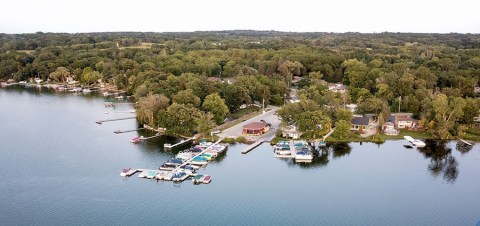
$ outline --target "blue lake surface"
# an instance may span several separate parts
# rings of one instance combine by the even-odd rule
[[[407,149],[403,147],[404,141],[389,141],[383,144],[364,143],[332,144],[310,164],[297,164],[291,160],[274,159],[270,144],[264,144],[244,156],[239,152],[245,145],[232,145],[224,155],[200,171],[213,177],[212,183],[205,185],[193,185],[189,180],[179,184],[131,177],[123,178],[119,176],[121,168],[130,167],[155,169],[178,151],[163,151],[162,144],[174,140],[155,139],[136,145],[129,143],[131,137],[139,135],[138,132],[114,134],[115,130],[137,128],[136,120],[115,121],[97,125],[96,120],[132,116],[124,111],[132,109],[133,105],[123,104],[114,109],[103,107],[103,97],[92,95],[74,95],[70,93],[56,93],[44,88],[8,88],[0,89],[0,169],[2,173],[0,185],[0,225],[476,225],[480,218],[480,151],[478,145],[470,149],[458,146],[457,141],[445,142],[428,142],[428,147],[421,149]],[[141,132],[145,137],[151,133]]]

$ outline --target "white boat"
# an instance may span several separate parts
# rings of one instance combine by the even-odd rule
[[[186,172],[180,171],[176,173],[175,173],[172,179],[173,181],[178,182],[183,181],[191,175],[192,174],[188,175]]]
[[[299,151],[301,152],[297,152],[295,156],[295,160],[309,160],[309,161],[313,160],[313,157],[311,153],[303,151]]]
[[[163,180],[171,181],[173,179],[174,173],[175,172],[170,172],[166,174],[165,174],[163,178]]]
[[[158,180],[164,180],[164,177],[171,172],[167,171],[160,171],[162,170],[158,171],[158,172],[155,178]]]
[[[179,158],[185,161],[190,159],[194,157],[197,153],[189,152],[188,151],[186,152],[180,151],[175,157],[175,158]]]
[[[35,82],[38,84],[42,82],[43,82],[43,80],[38,78],[35,78]]]
[[[123,168],[120,174],[120,176],[125,177],[130,176],[136,173],[137,171],[136,169],[130,168],[125,168],[124,170]]]
[[[87,89],[83,89],[82,92],[85,93],[89,93],[92,91],[90,89],[86,88]]]
[[[157,177],[155,176],[159,173],[158,172],[157,170],[150,170],[148,173],[146,178],[149,179],[153,179]]]
[[[416,139],[415,139],[410,136],[404,136],[404,139],[408,141],[413,145],[417,147],[425,147],[426,145],[423,141]]]

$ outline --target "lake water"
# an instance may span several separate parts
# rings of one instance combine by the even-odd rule
[[[226,154],[200,171],[212,175],[212,183],[205,185],[194,185],[189,181],[179,184],[131,177],[122,179],[119,175],[121,168],[130,167],[154,169],[173,156],[175,152],[163,151],[161,145],[172,140],[153,139],[138,145],[130,144],[129,139],[138,133],[113,134],[116,129],[136,129],[136,120],[117,121],[98,125],[94,122],[101,119],[132,116],[125,112],[133,107],[125,103],[114,110],[103,106],[103,98],[92,95],[57,94],[52,91],[9,87],[0,90],[0,168],[2,173],[0,187],[0,225],[294,225],[476,225],[480,218],[480,151],[477,145],[470,150],[457,147],[456,141],[446,143],[428,142],[429,147],[420,150],[403,148],[404,141],[389,141],[380,145],[369,143],[332,144],[311,164],[296,164],[290,160],[274,159],[271,146],[266,143],[246,155],[239,154],[244,145],[231,145]]]

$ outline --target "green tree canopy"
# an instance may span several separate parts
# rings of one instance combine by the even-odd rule
[[[229,111],[224,99],[222,99],[218,93],[214,93],[207,96],[206,97],[202,106],[206,111],[211,112],[214,116],[215,121],[218,125],[219,124],[223,122],[224,118]]]

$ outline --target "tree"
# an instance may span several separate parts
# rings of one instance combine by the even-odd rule
[[[70,76],[70,73],[68,69],[64,67],[58,67],[55,71],[49,74],[49,78],[50,78],[56,81],[57,82],[65,82],[65,79]]]
[[[137,118],[139,122],[147,124],[151,126],[155,126],[158,122],[157,115],[160,110],[165,109],[169,106],[169,102],[170,100],[166,97],[162,95],[157,95],[159,94],[154,95],[150,92],[146,97],[140,98],[137,103],[136,108]]]
[[[202,112],[199,113],[197,119],[196,117],[195,121],[198,127],[198,132],[203,134],[206,135],[210,134],[212,132],[216,125],[213,119],[214,117],[214,115],[212,113],[208,112],[206,113],[202,111]]]
[[[230,85],[226,85],[223,89],[223,97],[231,113],[239,109],[242,104],[246,104],[251,103],[251,99],[249,93],[249,92],[246,88],[234,84]]]
[[[353,113],[348,109],[340,108],[336,108],[334,114],[335,121],[343,120],[346,121],[351,122],[353,118]]]
[[[300,62],[296,61],[292,62],[292,61],[287,60],[285,61],[279,65],[278,70],[284,77],[287,82],[288,86],[290,85],[292,81],[293,75],[301,75],[302,71],[304,67]]]
[[[180,91],[175,95],[172,97],[174,103],[189,105],[195,107],[199,107],[201,102],[200,98],[194,94],[193,95],[193,90],[189,89],[184,90]]]
[[[102,78],[101,74],[97,71],[94,71],[92,68],[88,67],[83,70],[83,71],[81,79],[82,82],[87,84],[88,85],[95,83],[98,79]]]
[[[160,110],[157,117],[159,126],[166,128],[165,134],[170,135],[176,136],[183,135],[190,136],[193,131],[197,128],[197,119],[199,116],[199,110],[193,107],[182,104],[174,103],[165,110]]]
[[[462,120],[461,118],[462,123],[464,123],[468,125],[472,125],[475,123],[474,120],[475,117],[479,117],[480,113],[480,101],[476,100],[478,99],[471,98],[467,98],[465,101],[465,105],[463,109],[464,114],[463,115]]]
[[[331,127],[331,119],[323,114],[322,111],[316,110],[318,111],[311,111],[303,112],[297,115],[296,116],[296,123],[298,130],[304,133],[304,135],[315,138],[319,136],[327,133]]]
[[[342,120],[338,120],[340,121],[335,122],[335,130],[332,135],[333,136],[338,139],[346,139],[350,137],[351,135],[351,130],[350,132],[351,126],[351,121]]]
[[[226,106],[224,98],[223,100],[218,93],[214,93],[207,96],[206,97],[202,106],[205,110],[210,112],[214,115],[214,119],[217,124],[219,124],[223,122],[225,115],[229,113],[228,107]]]
[[[463,109],[466,103],[464,99],[460,97],[449,98],[443,94],[437,94],[434,98],[432,102],[432,117],[435,124],[435,131],[437,136],[442,139],[447,139],[451,136],[450,131],[454,126],[455,122],[461,118],[464,114]]]

